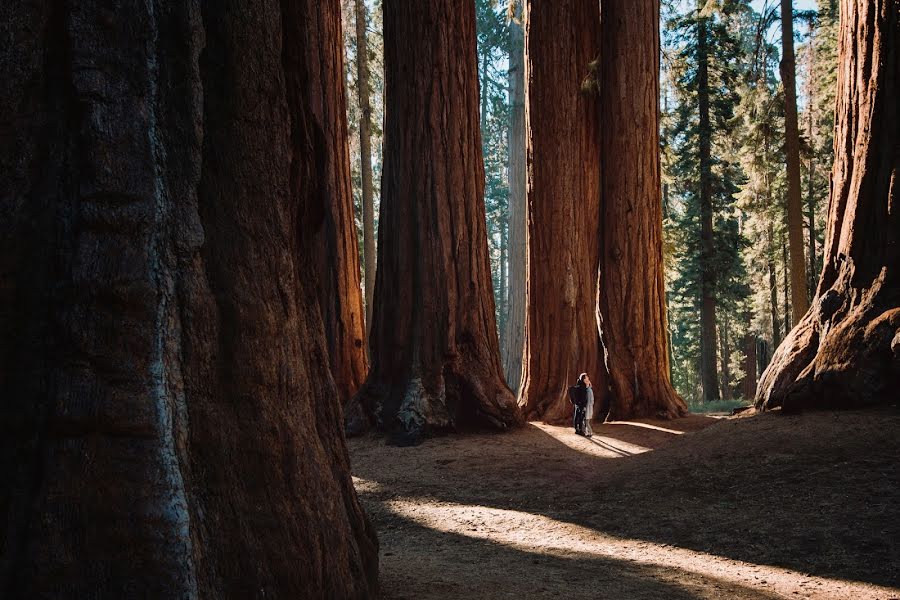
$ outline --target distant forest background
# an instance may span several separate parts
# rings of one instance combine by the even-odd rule
[[[791,260],[789,255],[787,201],[785,113],[780,2],[772,0],[713,0],[696,2],[663,0],[661,17],[660,106],[664,249],[672,379],[677,391],[692,405],[720,400],[732,404],[752,400],[758,378],[793,323]],[[514,135],[513,109],[524,106],[523,90],[514,84],[510,57],[521,56],[523,45],[520,11],[513,0],[476,0],[482,143],[484,156],[486,217],[499,333],[504,353],[510,353],[508,318],[511,296],[523,288],[511,281],[510,254],[510,161],[524,154],[524,135]],[[811,299],[820,270],[833,152],[832,146],[837,59],[838,8],[835,0],[795,2],[793,25],[799,133],[803,211],[802,226],[806,280],[803,292]],[[383,117],[383,44],[380,0],[343,0],[352,178],[364,282],[373,280],[374,259],[366,252],[360,128],[363,124],[360,96],[359,43],[364,32],[367,80],[365,87],[370,117],[365,123],[371,149],[372,227],[377,228]],[[702,205],[705,201],[711,209],[712,248],[702,253]],[[714,325],[700,317],[704,302],[701,279],[703,271],[714,274],[705,314],[713,314]],[[701,340],[705,335],[717,350],[714,369],[701,360]],[[704,391],[703,378],[716,383]],[[361,15],[365,32],[356,26]],[[519,381],[508,381],[514,391]]]

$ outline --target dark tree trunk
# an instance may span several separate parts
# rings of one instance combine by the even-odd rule
[[[758,341],[756,335],[749,333],[744,337],[743,345],[744,355],[743,369],[744,371],[744,377],[741,382],[741,398],[747,401],[755,397],[758,371],[757,350]]]
[[[792,322],[798,322],[809,308],[806,286],[806,277],[803,236],[803,215],[801,195],[800,151],[796,90],[796,66],[793,33],[793,13],[792,0],[781,0],[782,44],[782,56],[780,71],[784,89],[785,107],[785,145],[788,195],[787,200],[788,230],[790,262],[786,267],[790,271],[791,289]]]
[[[511,105],[508,144],[509,157],[508,162],[509,193],[508,200],[508,272],[506,321],[503,339],[503,363],[505,378],[514,393],[518,394],[522,375],[522,357],[524,342],[526,267],[525,241],[526,237],[526,159],[525,136],[524,43],[522,0],[516,0],[514,13],[510,22],[509,96]]]
[[[789,300],[791,293],[791,283],[789,280],[790,267],[788,249],[788,243],[782,233],[781,240],[782,259],[783,269],[783,284],[784,292],[782,296],[783,304],[783,310],[784,328],[785,332],[789,332],[792,326],[791,319],[791,306]]]
[[[580,372],[587,372],[593,379],[597,403],[602,403],[606,392],[605,367],[597,320],[600,199],[599,111],[594,66],[600,54],[600,30],[599,4],[596,0],[560,0],[552,2],[526,1],[526,117],[528,225],[527,244],[528,263],[522,388],[519,402],[527,418],[556,422],[568,418],[573,410],[565,394]]]
[[[344,85],[343,39],[339,0],[328,0],[314,4],[304,10],[320,17],[308,22],[304,32],[308,40],[303,46],[306,52],[303,56],[302,70],[306,84],[300,91],[299,103],[311,108],[310,136],[315,150],[316,193],[324,204],[324,219],[316,235],[311,238],[310,253],[315,256],[319,280],[317,288],[323,318],[332,374],[338,389],[340,403],[344,403],[354,395],[365,379],[367,368],[364,307],[360,282],[359,253],[350,176],[348,134]],[[301,5],[313,0],[297,0]]]
[[[662,244],[662,211],[659,153],[659,1],[605,0],[603,6],[601,79],[601,155],[610,159],[602,172],[602,225],[600,267],[600,312],[612,392],[611,415],[617,419],[655,416],[676,417],[686,415],[687,407],[670,383]]]
[[[369,96],[369,82],[367,24],[367,13],[364,0],[355,0],[355,26],[357,49],[357,88],[360,119],[361,195],[363,214],[363,251],[365,282],[365,320],[367,337],[371,328],[376,270],[376,251],[374,217],[373,181],[370,134],[371,128],[371,110]]]
[[[716,363],[717,336],[716,331],[716,273],[714,256],[712,191],[712,165],[711,146],[712,128],[710,116],[709,57],[708,23],[706,18],[700,18],[697,25],[698,33],[697,56],[698,64],[697,87],[699,114],[699,145],[700,190],[699,198],[701,221],[700,265],[701,287],[700,325],[701,333],[701,375],[702,395],[704,401],[718,400],[719,390]]]
[[[0,363],[4,526],[0,586],[6,597],[370,597],[377,592],[377,546],[353,489],[315,289],[318,282],[305,244],[327,213],[316,168],[323,158],[316,142],[314,110],[300,101],[311,83],[302,66],[305,54],[327,53],[301,24],[337,18],[338,12],[315,2],[119,3],[84,1],[76,3],[7,3],[0,9],[2,38],[19,40],[0,49],[0,133],[10,141],[0,147],[0,262]]]
[[[816,255],[816,225],[815,221],[816,213],[815,180],[816,166],[814,155],[811,151],[808,164],[807,198],[808,242],[807,292],[808,298],[812,298],[815,293],[817,256]],[[811,96],[808,100],[808,139],[813,140],[813,100]]]
[[[719,337],[720,345],[721,383],[721,396],[723,400],[732,400],[732,384],[730,366],[731,354],[729,324],[727,318],[724,318]]]
[[[369,417],[382,429],[398,430],[413,440],[430,432],[480,424],[502,430],[522,422],[515,400],[503,380],[496,329],[483,199],[484,173],[480,140],[474,3],[449,3],[442,0],[385,0],[383,5],[385,48],[386,116],[378,269],[372,336],[372,366],[368,380],[359,395]],[[351,431],[365,425],[358,419],[347,423]]]
[[[774,252],[773,226],[770,220],[767,230],[767,264],[769,293],[769,305],[772,327],[772,343],[773,347],[778,347],[782,339],[782,334],[781,321],[779,315],[777,288],[777,277]]]
[[[835,156],[823,268],[813,306],[778,349],[760,384],[755,403],[761,408],[849,407],[895,400],[900,384],[900,239],[900,213],[897,209],[900,175],[900,106],[897,102],[900,73],[900,17],[895,0],[844,0],[841,7],[839,72],[836,107]]]

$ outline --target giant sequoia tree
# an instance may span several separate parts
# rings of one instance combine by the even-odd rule
[[[0,147],[0,275],[0,355],[3,540],[0,586],[9,597],[370,597],[376,593],[377,547],[352,487],[315,289],[317,279],[306,246],[327,213],[321,178],[322,132],[305,90],[315,87],[302,57],[340,51],[311,33],[310,22],[337,31],[335,1],[231,1],[194,4],[154,2],[5,3],[0,10],[2,39],[16,40],[0,49],[0,132],[8,142]],[[322,64],[340,64],[333,55]]]
[[[755,402],[761,408],[845,407],[895,400],[900,384],[900,209],[900,103],[900,15],[896,0],[843,0],[840,13],[840,46],[835,135],[835,159],[829,208],[824,265],[812,307],[781,344],[761,381]]]
[[[302,74],[304,85],[299,88],[300,97],[292,100],[310,108],[309,138],[313,145],[314,168],[316,187],[311,186],[324,209],[319,230],[311,240],[310,253],[316,257],[319,282],[317,287],[324,323],[332,374],[338,389],[341,402],[350,399],[364,381],[367,370],[364,309],[360,281],[359,254],[349,167],[349,154],[344,85],[343,41],[339,2],[329,1],[316,8],[323,18],[308,21],[304,31],[308,42],[304,44],[286,44],[285,61],[296,61],[296,71]],[[364,202],[365,198],[366,176],[363,172]],[[369,181],[369,198],[371,202],[371,175]],[[363,110],[363,122],[368,117]],[[363,156],[363,171],[366,166]]]
[[[602,226],[600,264],[600,309],[612,394],[611,415],[615,417],[682,416],[688,411],[683,400],[674,390],[670,382],[662,255],[662,213],[659,156],[659,1],[604,0],[602,28],[601,95],[601,153],[608,158],[602,171]]]
[[[596,314],[599,251],[600,197],[599,109],[596,88],[596,71],[600,48],[599,3],[595,0],[560,0],[552,2],[526,1],[526,136],[528,160],[527,277],[522,388],[519,401],[527,418],[557,421],[572,413],[565,392],[582,370],[593,378],[598,403],[605,393],[605,370]]]
[[[360,404],[348,416],[348,431],[364,427],[368,418],[381,428],[401,430],[415,438],[424,433],[479,424],[504,429],[521,421],[514,398],[503,380],[496,330],[484,210],[484,173],[480,140],[474,2],[385,0],[383,5],[386,97],[385,143],[375,304],[371,335],[372,362],[369,377],[359,396]]]

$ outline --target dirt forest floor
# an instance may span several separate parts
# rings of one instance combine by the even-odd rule
[[[575,436],[570,428],[534,423],[508,434],[465,434],[433,439],[414,447],[392,447],[377,435],[349,440],[355,485],[380,537],[381,590],[385,599],[607,598],[612,599],[749,598],[900,599],[900,411],[896,407],[876,410],[721,418],[693,416],[677,421],[618,422],[595,427],[592,440]]]

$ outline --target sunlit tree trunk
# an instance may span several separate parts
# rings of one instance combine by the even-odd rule
[[[524,337],[525,295],[526,283],[526,179],[524,54],[523,7],[524,0],[511,0],[515,2],[513,15],[509,23],[510,35],[509,84],[510,118],[508,133],[508,169],[509,185],[508,208],[508,273],[506,318],[502,349],[505,378],[514,393],[518,393],[521,381]]]
[[[792,313],[790,321],[794,323],[798,322],[809,308],[803,238],[803,215],[801,195],[800,162],[800,147],[796,92],[796,66],[793,33],[793,13],[792,0],[781,0],[782,44],[782,56],[780,71],[784,90],[785,106],[785,145],[787,176],[787,202],[789,263]]]
[[[612,392],[611,415],[617,419],[654,416],[675,417],[686,414],[686,405],[672,387],[670,380],[662,243],[662,206],[660,181],[659,128],[659,1],[605,0],[603,6],[600,90],[601,102],[601,154],[606,160],[602,175],[601,199],[600,312]]]
[[[599,4],[594,0],[562,0],[551,2],[526,1],[526,115],[528,226],[527,243],[527,279],[522,389],[519,400],[526,418],[554,422],[570,418],[572,408],[565,394],[580,372],[587,372],[594,381],[595,401],[602,403],[606,387],[605,368],[596,315],[600,242],[600,181],[599,114],[596,71],[600,48]]]
[[[310,241],[310,252],[316,259],[319,282],[317,287],[324,324],[332,374],[338,389],[341,404],[352,398],[366,377],[367,365],[364,306],[360,281],[359,249],[350,178],[349,148],[344,77],[344,53],[339,0],[327,0],[314,6],[321,18],[309,21],[303,33],[309,38],[301,67],[307,84],[300,90],[300,102],[311,109],[310,136],[317,150],[314,168],[317,179],[317,191],[324,206],[322,225]]]
[[[399,432],[403,442],[418,440],[424,434],[474,425],[505,429],[522,422],[515,400],[503,379],[496,328],[485,220],[483,167],[479,115],[474,4],[427,0],[385,0],[383,5],[385,49],[386,111],[378,270],[371,342],[372,358],[370,375],[359,397],[366,414],[378,427]]]
[[[840,15],[840,50],[835,127],[835,155],[823,267],[812,308],[796,326],[776,352],[771,364],[763,375],[756,398],[757,407],[768,409],[779,407],[789,410],[811,407],[845,407],[894,401],[900,385],[900,250],[900,213],[897,209],[900,183],[900,105],[897,101],[900,73],[900,13],[894,0],[842,0]]]
[[[315,85],[304,70],[305,55],[333,53],[307,24],[337,30],[338,10],[329,2],[82,2],[4,3],[1,36],[19,41],[0,47],[0,130],[13,137],[0,146],[0,343],[1,421],[0,456],[3,558],[0,562],[0,588],[9,598],[371,597],[377,593],[377,545],[353,489],[316,291],[318,277],[306,245],[327,214],[320,163],[326,160],[307,91]]]

